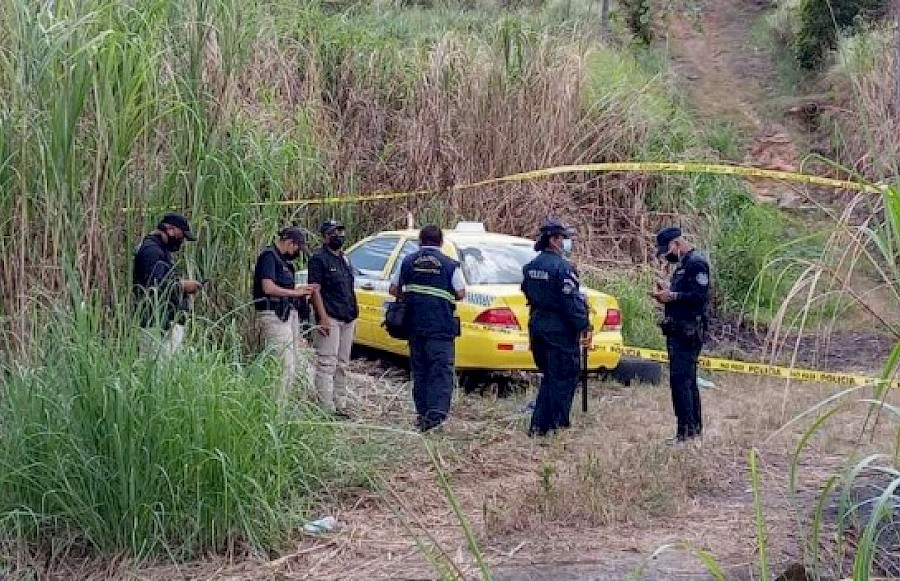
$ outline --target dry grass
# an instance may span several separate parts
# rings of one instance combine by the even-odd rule
[[[552,213],[571,221],[582,233],[581,249],[598,258],[644,261],[654,224],[647,200],[656,178],[644,176],[585,176],[498,187],[456,195],[441,201],[431,199],[319,210],[247,207],[248,202],[383,190],[443,190],[451,185],[551,165],[641,158],[647,141],[667,139],[672,112],[662,79],[650,78],[636,64],[625,72],[615,69],[628,57],[600,44],[593,30],[565,30],[513,20],[477,31],[453,31],[435,39],[425,36],[399,40],[367,30],[367,22],[297,9],[294,4],[253,2],[232,15],[219,6],[201,12],[202,3],[171,4],[171,21],[154,12],[144,29],[131,19],[127,3],[82,2],[70,9],[79,15],[60,24],[73,41],[55,44],[51,29],[34,24],[43,17],[25,1],[10,6],[22,14],[4,20],[2,48],[9,56],[0,68],[11,112],[0,120],[0,180],[4,185],[0,206],[6,217],[0,224],[0,285],[0,313],[29,313],[36,289],[47,289],[49,300],[96,292],[116,310],[126,307],[131,248],[156,221],[161,204],[185,210],[200,227],[201,241],[187,255],[220,283],[221,294],[202,306],[215,319],[246,301],[247,266],[278,225],[293,218],[312,225],[325,214],[337,213],[351,224],[355,236],[405,223],[407,209],[421,219],[452,223],[457,216],[483,220],[491,230],[531,236],[537,224]],[[127,50],[110,47],[101,68],[89,66],[83,44],[112,42],[120,36],[136,43]],[[28,342],[32,317],[0,318],[4,336]],[[71,101],[85,104],[73,119],[54,108]],[[43,63],[35,82],[22,83],[37,60]]]
[[[525,436],[525,417],[516,412],[526,399],[522,396],[502,400],[459,395],[445,433],[424,438],[404,430],[412,427],[408,387],[397,375],[376,380],[361,374],[357,379],[359,424],[347,428],[349,437],[377,437],[371,428],[391,430],[397,452],[375,476],[379,492],[338,491],[321,501],[320,514],[333,514],[342,525],[338,532],[319,538],[299,534],[294,547],[266,562],[212,559],[178,568],[112,562],[101,570],[95,562],[76,566],[78,576],[116,574],[142,579],[185,578],[437,579],[432,560],[466,578],[477,577],[477,568],[423,446],[429,443],[477,535],[480,547],[494,571],[527,569],[530,563],[591,563],[591,570],[626,573],[664,543],[683,541],[712,552],[721,562],[745,573],[755,564],[753,510],[746,455],[751,445],[760,449],[765,509],[772,562],[776,565],[801,558],[803,542],[801,522],[805,522],[819,486],[850,450],[862,455],[870,445],[855,447],[863,408],[845,411],[814,438],[815,462],[801,459],[800,495],[790,499],[785,484],[789,456],[805,422],[781,430],[781,402],[784,397],[789,416],[809,408],[834,391],[827,387],[785,384],[727,375],[715,378],[720,387],[703,393],[707,431],[702,446],[669,447],[662,442],[671,432],[671,406],[668,390],[592,385],[589,415],[574,411],[575,428],[542,446]],[[889,426],[878,427],[873,446],[894,436]],[[680,558],[675,565],[698,574],[699,564],[689,558]]]
[[[897,93],[896,33],[889,27],[871,31],[849,39],[842,39],[837,54],[838,62],[829,75],[834,95],[842,95],[843,99],[837,103],[838,107],[828,108],[823,112],[826,120],[837,128],[841,160],[862,175],[874,180],[895,178],[898,173],[898,160],[900,154],[900,97]]]

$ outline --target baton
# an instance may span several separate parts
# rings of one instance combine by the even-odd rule
[[[588,372],[588,347],[583,345],[582,349],[582,410],[585,414],[588,410],[587,380]]]

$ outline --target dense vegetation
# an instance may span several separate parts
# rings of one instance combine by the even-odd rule
[[[731,315],[751,304],[768,321],[781,307],[792,278],[767,269],[794,226],[775,210],[755,205],[741,181],[726,177],[577,176],[450,194],[450,185],[564,163],[632,160],[732,159],[742,144],[730,131],[699,125],[667,83],[667,66],[651,48],[618,48],[602,39],[589,2],[332,3],[249,0],[97,0],[48,4],[14,0],[0,4],[0,281],[3,395],[0,410],[0,534],[36,540],[55,535],[105,552],[166,553],[181,558],[246,542],[257,549],[277,545],[294,527],[310,495],[333,483],[363,478],[373,454],[334,437],[334,427],[303,406],[280,407],[271,401],[272,362],[259,356],[248,306],[250,270],[256,252],[285,221],[312,226],[325,215],[341,217],[355,237],[405,223],[407,211],[449,227],[458,218],[485,220],[489,228],[527,236],[548,213],[558,214],[586,233],[609,227],[609,214],[587,212],[585,208],[618,206],[635,212],[677,212],[714,261],[720,313]],[[186,250],[185,270],[214,279],[210,291],[197,299],[191,350],[169,366],[137,359],[129,312],[131,248],[169,206],[185,211],[199,227],[201,240]],[[598,278],[600,284],[622,296],[630,342],[649,344],[658,340],[645,297],[632,281]],[[437,192],[417,199],[373,204],[302,204],[336,194],[421,189]],[[578,259],[591,264],[611,251],[587,233],[580,242]]]

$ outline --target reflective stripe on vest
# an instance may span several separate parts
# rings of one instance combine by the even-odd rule
[[[455,297],[450,293],[441,289],[428,286],[413,284],[405,285],[404,292],[417,293],[432,296],[446,300],[452,303],[455,302]]]

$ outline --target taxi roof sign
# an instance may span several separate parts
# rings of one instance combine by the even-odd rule
[[[463,232],[482,233],[486,232],[483,222],[466,221],[462,221],[457,223],[454,232]]]

